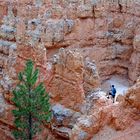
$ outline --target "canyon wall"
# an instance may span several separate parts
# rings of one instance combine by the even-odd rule
[[[89,57],[97,63],[99,74],[102,80],[109,78],[109,76],[115,73],[124,75],[128,76],[130,80],[135,81],[139,75],[139,15],[140,17],[139,8],[139,3],[136,1],[133,2],[125,0],[120,1],[116,0],[115,2],[108,1],[90,0],[66,0],[68,1],[59,0],[55,1],[51,0],[24,0],[18,1],[14,0],[10,1],[6,0],[2,1],[2,0],[0,2],[0,9],[1,13],[0,17],[0,43],[3,49],[7,49],[12,48],[16,49],[14,54],[18,55],[18,60],[20,61],[25,60],[30,57],[37,61],[39,65],[46,67],[46,63],[50,58],[54,54],[62,47],[67,48],[76,48],[80,49],[82,54],[84,58]],[[5,54],[1,47],[1,55],[8,55],[10,54]],[[1,66],[1,70],[5,71],[4,66]],[[6,60],[3,60],[3,64]]]
[[[10,100],[12,95],[11,92],[13,87],[17,82],[17,73],[23,69],[26,60],[30,58],[34,60],[36,66],[40,68],[40,73],[39,80],[44,81],[46,88],[50,93],[51,101],[54,106],[54,113],[55,111],[55,106],[58,102],[62,105],[57,109],[67,108],[71,109],[71,114],[67,116],[73,119],[69,123],[75,123],[75,119],[82,115],[76,112],[85,113],[88,109],[90,113],[94,110],[89,108],[94,104],[88,99],[88,95],[97,91],[100,87],[100,83],[115,74],[126,76],[132,83],[135,82],[140,75],[140,49],[139,45],[140,41],[140,2],[134,0],[133,2],[128,0],[117,0],[113,2],[112,0],[0,0],[0,115],[2,115],[0,122],[0,136],[3,136],[3,140],[12,139],[10,132],[14,127],[12,124],[13,119],[10,111],[13,107],[13,106]],[[62,125],[68,127],[54,128],[55,133],[64,137],[79,140],[78,136],[87,128],[82,127],[77,120],[77,123],[72,131],[72,133],[68,126],[72,126],[67,123]],[[89,138],[92,139],[91,133],[95,132],[106,125],[102,124],[98,125],[98,121],[103,118],[97,112],[97,128],[94,132],[94,125],[92,130],[87,129],[88,133],[84,140]],[[103,101],[99,99],[99,104],[106,106],[110,105],[109,101]],[[106,119],[106,124],[111,123],[114,118],[110,112],[110,120]],[[116,112],[119,112],[117,107],[113,107]],[[86,115],[88,119],[94,117]],[[120,122],[120,118],[115,120]],[[126,111],[129,117],[130,114]],[[128,118],[124,118],[125,121]],[[139,89],[137,94],[139,94]]]

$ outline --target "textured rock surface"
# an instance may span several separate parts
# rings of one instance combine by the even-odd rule
[[[139,105],[140,95],[139,97],[140,91],[139,89],[140,85],[140,81],[138,80],[136,84],[127,91],[126,95],[119,105],[118,103],[114,104],[110,103],[108,99],[106,98],[100,98],[97,100],[95,100],[93,105],[90,109],[88,114],[86,115],[82,115],[77,119],[77,123],[76,124],[72,130],[71,140],[87,140],[91,139],[100,140],[98,139],[105,140],[109,139],[112,140],[120,139],[129,140],[138,139],[140,130],[139,126],[140,120],[140,113],[139,115],[140,107],[139,109],[140,103]]]
[[[105,79],[109,78],[112,74],[116,73],[128,76],[132,81],[136,81],[137,77],[140,73],[139,72],[139,24],[139,3],[136,1],[128,1],[124,0],[120,1],[103,1],[95,0],[97,1],[88,0],[84,1],[84,0],[65,1],[59,0],[60,1],[44,0],[40,1],[36,0],[32,0],[28,1],[24,0],[20,1],[14,1],[16,0],[8,1],[9,0],[3,1],[1,0],[0,9],[1,13],[0,24],[0,32],[1,44],[5,44],[12,45],[11,43],[16,43],[19,57],[23,59],[27,59],[27,53],[23,53],[23,48],[28,48],[27,51],[34,52],[35,56],[34,59],[40,62],[40,53],[42,54],[41,56],[50,58],[56,51],[59,48],[63,47],[76,48],[80,47],[83,52],[83,56],[87,58],[87,56],[96,61],[99,72],[101,79]],[[28,52],[28,56],[32,57],[32,53]],[[43,61],[47,59],[42,58],[43,65],[45,65]]]
[[[26,60],[30,58],[34,60],[37,67],[39,67],[41,72],[39,81],[44,80],[46,86],[50,93],[53,104],[60,103],[62,108],[70,111],[72,117],[67,119],[67,117],[63,120],[61,125],[55,126],[58,122],[54,121],[53,127],[53,133],[46,129],[45,128],[39,139],[46,139],[46,135],[49,133],[49,140],[58,139],[58,135],[67,139],[77,140],[96,139],[103,139],[102,134],[103,133],[107,133],[111,131],[115,138],[111,140],[123,139],[122,132],[119,136],[117,129],[118,130],[124,131],[125,137],[124,139],[129,140],[135,139],[138,137],[139,127],[134,128],[134,134],[132,131],[131,124],[138,122],[139,114],[139,82],[135,85],[127,93],[124,103],[112,105],[111,101],[106,99],[103,95],[99,96],[100,92],[98,89],[100,84],[99,75],[101,80],[101,81],[110,78],[113,74],[117,74],[126,76],[134,83],[140,75],[140,25],[140,2],[136,0],[132,1],[122,0],[114,0],[116,1],[106,0],[103,1],[99,0],[0,0],[0,117],[0,137],[4,140],[8,140],[13,139],[9,132],[15,127],[11,124],[13,119],[10,110],[14,107],[10,104],[11,93],[12,87],[17,81],[16,77],[18,72],[23,68]],[[96,133],[102,128],[103,128],[107,127],[101,134],[93,136]],[[79,117],[79,112],[75,112],[79,110],[81,114]],[[112,139],[107,137],[106,137],[106,139]],[[63,112],[61,112],[63,118]],[[54,137],[56,133],[56,139]]]
[[[97,87],[98,89],[100,85],[99,76],[96,67],[95,63],[94,63],[89,60],[84,61],[83,57],[78,50],[69,50],[61,48],[58,54],[54,55],[52,62],[50,64],[52,68],[52,71],[53,75],[50,80],[48,84],[48,89],[50,92],[52,100],[56,103],[59,102],[59,103],[64,105],[75,110],[80,110],[81,106],[85,101],[85,94],[93,90],[96,90]]]
[[[137,83],[128,90],[126,94],[125,103],[127,103],[131,105],[139,110],[140,110],[140,101],[139,103],[140,97],[140,88],[139,90],[140,86],[140,78],[138,78]]]

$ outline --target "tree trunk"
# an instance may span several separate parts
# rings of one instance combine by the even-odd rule
[[[29,131],[28,129],[29,135],[29,140],[32,140],[32,115],[30,111],[29,116],[29,121],[28,119],[29,127]],[[29,97],[31,100],[31,86],[29,86]],[[31,106],[31,105],[32,104],[28,105]]]
[[[29,140],[32,140],[32,117],[30,112],[29,117]]]

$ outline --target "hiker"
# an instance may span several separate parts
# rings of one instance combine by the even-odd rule
[[[113,99],[113,104],[115,100],[116,90],[113,84],[111,87],[110,93],[109,91],[109,95],[111,95]]]

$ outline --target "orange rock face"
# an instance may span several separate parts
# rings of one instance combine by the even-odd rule
[[[97,71],[95,63],[90,61],[91,60],[86,60],[84,63],[84,59],[83,57],[78,50],[71,50],[63,49],[64,48],[60,49],[58,54],[54,55],[52,62],[50,64],[52,68],[52,71],[53,75],[50,80],[48,84],[48,89],[50,92],[51,97],[53,102],[57,103],[57,102],[69,108],[71,108],[75,110],[80,110],[80,106],[85,102],[85,97],[86,93],[87,93],[98,88],[99,88],[100,84],[99,76]]]
[[[135,85],[128,90],[125,97],[124,98],[121,103],[114,103],[116,104],[109,103],[108,99],[102,100],[104,99],[98,98],[100,99],[94,101],[94,105],[93,108],[94,109],[90,108],[89,113],[78,118],[77,122],[74,126],[72,130],[71,140],[97,140],[102,139],[100,140],[105,140],[109,139],[114,140],[118,139],[129,140],[138,139],[140,135],[139,134],[140,130],[139,126],[140,122],[140,119],[139,110],[140,112],[139,103],[140,98],[139,93],[140,95],[139,84],[139,80]],[[91,99],[94,100],[94,98]],[[97,108],[98,110],[95,109]]]
[[[140,79],[138,79],[136,84],[133,86],[127,91],[125,100],[126,102],[127,103],[131,105],[139,110],[140,110],[140,101],[139,103],[140,97],[140,88],[139,90],[140,86]]]
[[[30,57],[36,60],[41,56],[50,58],[52,56],[52,52],[55,53],[59,48],[64,47],[74,48],[80,47],[83,52],[83,56],[86,57],[88,56],[92,59],[96,61],[101,79],[107,79],[111,74],[116,73],[126,75],[133,81],[135,81],[139,75],[139,51],[138,47],[139,39],[139,16],[138,18],[139,12],[134,11],[139,8],[138,3],[132,2],[125,3],[124,1],[118,2],[111,2],[105,1],[103,2],[88,0],[84,2],[75,0],[76,1],[58,1],[44,0],[40,1],[36,0],[24,1],[1,1],[1,30],[1,43],[8,43],[6,42],[2,42],[7,40],[9,45],[14,42],[16,43],[19,56],[25,55],[26,60],[26,56]],[[25,46],[29,47],[28,49],[28,53],[22,54],[27,51],[24,50]],[[36,57],[32,57],[32,53],[29,53],[29,51],[34,52]],[[46,51],[47,48],[50,51]]]
[[[45,129],[39,139],[45,139],[48,132],[49,134],[49,139],[59,139],[60,136],[66,139],[76,140],[97,139],[105,140],[112,139],[110,140],[123,139],[121,134],[124,132],[125,136],[124,140],[132,140],[139,136],[135,133],[139,131],[139,127],[134,127],[134,137],[129,136],[133,127],[131,124],[139,123],[139,114],[138,112],[140,108],[139,99],[140,87],[138,82],[131,88],[127,92],[126,97],[123,97],[123,103],[112,105],[111,101],[107,99],[104,95],[100,95],[100,82],[109,78],[114,74],[122,75],[128,77],[130,81],[135,82],[140,75],[140,25],[140,2],[135,0],[133,1],[120,0],[112,1],[106,0],[102,1],[98,0],[0,0],[0,117],[0,137],[4,140],[14,139],[10,133],[13,128],[12,122],[13,120],[11,112],[13,106],[10,101],[12,96],[11,92],[17,81],[17,73],[22,70],[27,59],[33,59],[37,67],[40,67],[40,74],[39,81],[44,81],[46,88],[49,92],[51,97],[51,101],[53,105],[61,104],[63,109],[69,109],[68,112],[74,112],[64,118],[62,117],[66,113],[62,111],[57,121],[61,118],[67,121],[59,125],[55,121],[51,127],[52,131]],[[115,136],[109,137],[105,135],[105,139],[101,136],[110,133]],[[122,132],[118,134],[118,129]],[[99,131],[102,127],[103,131]]]
[[[83,80],[84,66],[83,59],[78,52],[74,51],[66,51],[63,49],[62,48],[59,52],[59,54],[54,56],[55,57],[53,61],[53,66],[52,66],[54,70],[53,72],[54,74],[51,80],[50,81],[48,86],[51,93],[51,97],[55,102],[59,102],[64,105],[71,108],[78,108],[77,104],[78,105],[79,103],[79,105],[83,103],[85,98],[83,86]]]

